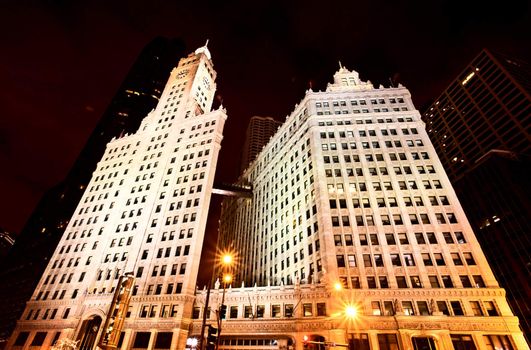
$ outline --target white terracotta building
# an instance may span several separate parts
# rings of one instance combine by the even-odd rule
[[[326,343],[349,344],[355,349],[389,350],[394,349],[505,349],[528,349],[503,292],[492,273],[427,134],[419,113],[413,105],[410,94],[405,87],[376,88],[369,82],[360,81],[358,73],[340,67],[325,92],[308,91],[271,140],[240,178],[240,183],[253,187],[253,198],[231,198],[224,201],[220,229],[220,248],[237,252],[239,264],[234,270],[236,287],[243,283],[252,288],[229,288],[225,298],[229,316],[222,326],[221,343],[224,349],[236,349],[252,345],[252,339],[272,339],[274,346],[302,349],[303,336]],[[359,313],[351,320],[345,316],[346,305],[354,305]],[[203,294],[198,300],[199,311]]]
[[[55,252],[21,318],[8,344],[11,349],[49,348],[59,338],[79,339],[81,349],[93,349],[99,336],[120,275],[131,271],[136,278],[129,313],[120,343],[130,347],[145,344],[145,333],[135,333],[155,329],[166,334],[158,338],[159,344],[183,349],[187,338],[206,223],[214,177],[226,114],[223,109],[210,111],[216,90],[215,73],[208,48],[202,47],[180,61],[171,74],[158,105],[143,121],[138,131],[110,142]]]

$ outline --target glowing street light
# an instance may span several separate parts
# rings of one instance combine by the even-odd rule
[[[345,315],[349,320],[353,320],[357,318],[358,314],[358,311],[356,306],[352,305],[347,305],[345,308]]]
[[[233,260],[233,256],[231,254],[227,253],[222,256],[222,261],[223,265],[227,266],[232,264]]]
[[[338,283],[337,281],[334,285],[334,289],[337,291],[341,291],[343,288],[343,287],[342,283],[338,281]]]
[[[231,282],[232,282],[232,275],[230,274],[226,274],[223,276],[223,280],[225,284],[227,284]]]

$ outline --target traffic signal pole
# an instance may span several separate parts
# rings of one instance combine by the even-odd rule
[[[204,350],[203,346],[204,344],[204,334],[206,322],[206,317],[208,309],[209,303],[210,294],[211,286],[211,281],[209,281],[208,284],[207,294],[205,302],[205,306],[204,306],[202,323],[200,335],[199,344],[199,350]]]
[[[219,309],[217,313],[218,319],[218,337],[217,337],[215,350],[218,350],[219,348],[220,336],[222,328],[222,318],[223,316],[221,310],[225,310],[225,316],[226,314],[226,310],[224,308],[224,301],[225,297],[226,285],[225,281],[223,281],[223,290],[221,304],[220,303]]]

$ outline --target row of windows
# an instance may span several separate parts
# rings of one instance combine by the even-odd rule
[[[321,111],[317,111],[317,115],[321,116],[322,115],[333,115],[331,114],[340,115],[346,115],[350,113],[358,114],[363,113],[370,113],[371,111],[367,108],[363,108],[361,109],[356,109],[348,110],[344,109],[340,110],[339,109],[331,111],[329,110]],[[383,107],[385,108],[372,108],[372,112],[377,113],[383,112],[382,113],[393,111],[393,112],[404,111],[408,111],[408,107],[394,107],[391,109],[387,108]]]
[[[366,192],[368,189],[367,183],[363,182],[349,182],[348,185],[348,189],[350,193],[357,192]],[[345,193],[345,187],[343,183],[335,182],[337,183],[328,183],[327,185],[328,193],[333,195],[334,194],[341,194]],[[397,181],[399,191],[400,190],[414,190],[419,189],[416,180],[411,180],[409,181]],[[373,182],[372,186],[375,191],[383,191],[381,190],[392,191],[393,189],[392,181],[380,183],[381,182]],[[442,189],[442,183],[438,180],[422,180],[422,184],[425,189]]]
[[[385,118],[377,118],[376,121],[378,124],[398,122],[398,123],[411,122],[414,120],[410,117],[405,118],[401,117],[395,118],[387,117]],[[342,125],[352,125],[351,120],[337,120],[334,122],[329,120],[327,121],[319,121],[318,124],[319,126],[323,126]],[[356,119],[354,123],[358,125],[365,124],[374,124],[372,117],[367,119]]]
[[[383,98],[373,98],[366,100],[367,99],[362,99],[350,100],[350,105],[354,106],[361,105],[367,105],[367,101],[374,105],[381,104],[392,103],[390,104],[402,103],[406,103],[402,97],[394,98],[388,98],[388,102]],[[347,106],[348,101],[344,100],[337,101],[331,101],[332,106],[336,107],[341,106]],[[330,102],[324,101],[322,102],[316,102],[316,108],[326,107],[330,107]]]
[[[379,174],[383,176],[389,175],[388,167],[368,167],[367,172],[372,176],[376,176]],[[412,170],[410,166],[396,166],[392,168],[396,175],[412,175]],[[357,176],[361,177],[364,173],[363,168],[344,168],[344,173],[349,177]],[[420,165],[416,167],[418,174],[423,175],[427,173],[431,174],[435,174],[435,168],[431,165],[426,165],[426,167]],[[342,177],[342,168],[326,168],[325,173],[326,177]]]
[[[381,213],[380,218],[381,225],[387,226],[392,224],[397,225],[403,225],[405,224],[401,214],[395,214],[389,215]],[[438,224],[454,224],[458,223],[457,218],[454,213],[435,213],[435,222]],[[428,214],[408,214],[409,221],[413,225],[417,225],[422,224],[426,225],[433,224]],[[355,220],[356,226],[374,226],[380,224],[374,220],[374,215],[356,215]],[[341,226],[346,227],[350,226],[350,215],[337,216],[333,215],[331,217],[331,222],[333,227],[337,227]]]
[[[410,301],[401,301],[400,303],[391,301],[371,301],[371,314],[377,316],[392,316],[396,314],[396,312],[402,312],[406,315],[419,315],[424,316],[433,315],[436,311],[448,316],[500,316],[493,301],[471,301],[469,302],[471,314],[467,315],[464,311],[462,303],[458,300],[448,301],[440,300],[436,301],[432,299],[429,304],[427,301],[418,301],[414,302]]]
[[[337,137],[339,138],[354,137],[354,131],[349,130],[345,131],[337,131],[337,135],[335,131],[320,131],[320,139],[333,139]],[[359,137],[365,137],[370,136],[377,137],[377,130],[372,129],[370,130],[357,130]],[[382,136],[394,136],[398,135],[397,129],[381,129],[379,131]],[[403,135],[417,135],[418,133],[417,128],[402,128],[401,130]]]
[[[455,285],[450,275],[443,275],[439,276],[435,275],[428,275],[429,286],[423,286],[420,276],[410,276],[409,285],[406,276],[396,276],[395,280],[397,288],[454,288]],[[343,287],[354,289],[359,289],[364,288],[375,289],[380,288],[384,289],[389,288],[390,285],[387,276],[368,276],[363,282],[358,275],[356,276],[348,278],[344,276],[340,276],[340,280]],[[481,275],[473,275],[471,280],[469,275],[459,275],[459,279],[463,288],[485,288],[486,286]],[[362,282],[364,283],[362,287]]]
[[[404,253],[400,254],[394,253],[390,253],[390,259],[392,266],[416,266],[416,263],[412,253]],[[454,266],[464,266],[464,262],[470,266],[475,266],[476,264],[471,252],[463,252],[462,256],[456,252],[450,253]],[[429,253],[421,253],[421,257],[425,266],[434,266],[434,261],[437,266],[447,266],[442,253],[433,253],[433,260]],[[363,254],[364,267],[370,267],[374,266],[379,267],[384,267],[384,259],[382,254]],[[349,254],[346,261],[344,255],[337,255],[336,258],[338,267],[347,267],[346,263],[348,260],[348,267],[357,267],[356,256],[353,254]]]
[[[167,258],[171,256],[171,251],[173,247],[168,247],[164,248],[159,248],[157,251],[156,257],[157,259],[162,258]],[[142,251],[141,260],[146,260],[148,257],[150,250],[147,249]],[[179,246],[175,247],[175,252],[174,256],[181,256],[181,251],[183,247],[182,246]],[[184,247],[184,251],[183,256],[189,255],[188,254],[189,250],[189,246],[187,245],[185,246]],[[190,229],[187,238],[193,237],[192,236],[192,229]]]
[[[376,149],[380,149],[381,145],[380,141],[376,141],[368,142],[364,141],[360,142],[362,149],[369,149],[373,148]],[[399,148],[403,147],[402,141],[398,140],[390,140],[386,141],[382,141],[386,148]],[[340,145],[342,150],[357,149],[359,144],[354,141],[347,142],[340,143]],[[320,148],[324,151],[333,151],[338,149],[338,144],[334,143],[323,143]],[[418,139],[416,140],[405,140],[408,147],[417,147],[424,146],[423,140]]]
[[[364,157],[367,162],[380,161],[384,161],[383,154],[364,154]],[[404,160],[404,161],[408,160],[405,153],[386,153],[391,161]],[[430,158],[427,152],[420,152],[422,153],[414,152],[410,152],[411,160],[418,160],[422,159],[426,160]],[[355,162],[360,162],[360,157],[357,153],[352,155],[344,155],[342,160],[346,163]],[[335,163],[339,163],[340,156],[331,156],[326,155],[322,157],[325,164]]]
[[[398,207],[397,197],[378,197],[376,200],[376,207],[380,208],[389,207]],[[417,196],[411,197],[407,196],[402,198],[405,207],[418,206],[424,206],[424,202],[421,196]],[[428,196],[428,201],[431,206],[439,206],[441,205],[446,206],[450,204],[448,200],[447,196]],[[331,209],[347,209],[347,200],[343,198],[336,199],[332,197],[329,201],[329,205]],[[368,198],[352,198],[352,204],[353,208],[371,208],[370,199]],[[373,183],[373,189],[378,191],[381,190],[381,183]],[[392,189],[389,183],[385,189]]]
[[[395,233],[385,233],[385,242],[389,245],[396,245],[397,241],[401,245],[409,245],[410,243],[407,233]],[[433,232],[416,232],[414,235],[416,243],[422,245],[427,243],[432,244],[438,244],[437,235]],[[454,243],[462,244],[466,243],[463,233],[459,231],[455,231],[452,236],[452,232],[442,232],[443,239],[446,244],[456,244]],[[358,234],[359,241],[361,246],[374,245],[380,245],[378,234],[374,233],[369,234]],[[354,246],[352,234],[334,234],[334,241],[336,246]]]
[[[79,265],[81,257],[76,257],[78,258],[70,258],[66,266],[68,268],[74,266],[72,267],[76,267]],[[51,268],[53,269],[58,268],[62,268],[65,261],[65,259],[60,259],[62,260],[55,260]],[[90,265],[90,264],[92,260],[92,256],[88,256],[86,260],[85,265]]]
[[[149,284],[146,289],[144,295],[151,295],[172,294],[177,294],[181,293],[182,289],[183,283],[167,283],[165,289],[163,284]],[[133,287],[132,295],[134,296],[138,294],[138,284]],[[185,270],[186,265],[185,263],[180,266],[184,265]],[[184,274],[184,270],[183,271],[179,274]]]

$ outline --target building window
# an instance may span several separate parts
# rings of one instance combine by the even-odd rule
[[[412,341],[414,350],[432,350],[436,349],[435,342],[433,338],[429,337],[412,337]]]
[[[259,318],[263,318],[265,313],[265,306],[263,305],[257,305],[256,308],[256,317]]]
[[[20,332],[17,337],[13,345],[16,346],[24,346],[29,336],[29,332]]]
[[[430,313],[428,306],[428,303],[425,301],[417,301],[417,305],[420,316],[421,315],[427,316],[431,314]]]
[[[41,346],[44,342],[45,339],[47,335],[47,332],[37,332],[34,337],[31,343],[31,346]]]
[[[410,301],[402,301],[402,306],[404,314],[405,315],[414,315],[413,303]]]
[[[326,304],[324,303],[318,303],[316,304],[317,308],[317,316],[326,316]]]
[[[487,349],[490,350],[513,350],[513,346],[512,346],[508,335],[485,335],[483,336]]]
[[[348,338],[349,344],[349,349],[364,350],[370,350],[369,342],[368,338],[368,334],[364,333],[357,333],[353,334],[349,334],[349,340]],[[394,349],[398,350],[398,348]]]
[[[399,350],[399,348],[396,334],[378,334],[378,339],[379,349],[382,350]]]
[[[169,349],[171,346],[172,339],[173,333],[171,332],[160,332],[156,335],[156,339],[154,349]]]
[[[380,306],[380,302],[378,301],[372,301],[371,304],[372,311],[372,315],[376,315],[378,316],[382,314]]]
[[[451,339],[453,346],[455,350],[476,350],[476,347],[473,341],[472,336],[468,335],[451,334]]]
[[[238,316],[238,306],[231,306],[230,309],[230,318],[237,318]],[[280,310],[280,306],[278,305],[273,305],[273,311],[275,310],[275,306],[277,306]],[[278,316],[272,316],[275,317],[280,317]],[[274,314],[273,312],[272,315]]]
[[[490,301],[486,301],[485,303],[484,301],[485,308],[489,316],[499,316],[499,314],[495,306],[494,302]]]
[[[293,313],[294,305],[292,304],[285,304],[284,307],[284,316],[287,317],[293,317]]]
[[[398,288],[408,288],[405,276],[396,276],[396,279]]]
[[[450,304],[453,311],[453,314],[456,316],[463,316],[464,314],[461,304],[459,301],[450,301]]]
[[[148,347],[151,334],[150,332],[137,332],[135,338],[133,346],[133,348],[142,348],[147,349]]]
[[[470,301],[470,305],[472,310],[473,315],[476,316],[483,316],[483,313],[481,308],[480,303],[479,301]]]
[[[312,308],[312,304],[310,303],[304,303],[303,306],[303,316],[308,317],[308,316],[312,316],[313,314]]]

